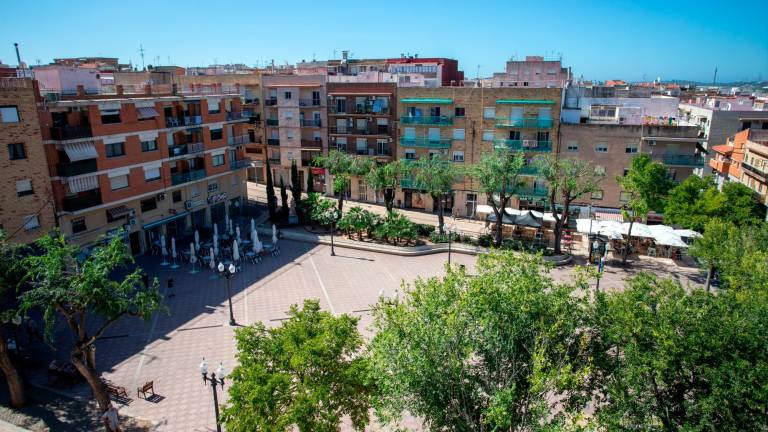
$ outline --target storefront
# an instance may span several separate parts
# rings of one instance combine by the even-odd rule
[[[207,202],[210,207],[210,219],[212,224],[221,222],[225,220],[227,200],[228,196],[227,192],[219,192],[211,194],[207,197]]]
[[[188,212],[184,211],[182,212],[177,212],[168,217],[143,225],[146,245],[157,245],[161,236],[164,235],[168,239],[173,237],[178,238],[184,236],[187,229],[187,218]]]

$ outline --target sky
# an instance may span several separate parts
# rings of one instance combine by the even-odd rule
[[[617,79],[631,80],[680,79],[711,82],[717,66],[717,82],[768,79],[768,28],[760,14],[765,10],[765,0],[744,0],[733,2],[701,0],[684,2],[666,1],[480,1],[366,1],[326,0],[238,1],[158,0],[108,1],[15,0],[4,2],[0,23],[0,60],[8,64],[17,64],[13,43],[18,41],[23,62],[47,64],[55,57],[106,56],[141,65],[140,45],[145,49],[144,63],[192,66],[234,62],[260,67],[273,60],[278,63],[340,58],[342,50],[349,50],[353,58],[384,58],[405,55],[457,58],[468,79],[501,71],[509,58],[522,59],[528,54],[562,59],[577,77],[596,80]]]

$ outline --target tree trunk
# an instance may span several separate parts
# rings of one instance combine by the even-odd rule
[[[2,326],[0,326],[0,368],[5,376],[7,381],[10,397],[10,403],[13,408],[18,408],[24,405],[26,401],[22,380],[18,371],[14,366],[11,361],[4,334],[2,330]]]
[[[625,247],[622,258],[622,264],[626,264],[629,252],[631,236],[631,234],[634,222],[634,218],[633,217],[630,221],[629,229],[628,230],[626,246]],[[591,249],[591,244],[590,247]]]
[[[438,216],[439,234],[444,234],[444,224],[443,207],[443,203],[442,196],[436,199],[438,199]],[[432,199],[435,199],[434,195]]]
[[[95,370],[87,366],[86,361],[88,354],[76,347],[71,353],[70,360],[80,374],[84,377],[91,388],[95,398],[99,406],[102,411],[107,409],[110,403],[109,397],[105,387]]]
[[[711,290],[711,282],[714,275],[715,267],[711,265],[710,265],[708,269],[707,274],[705,285],[706,292],[710,292]]]
[[[556,221],[555,225],[554,234],[554,254],[559,255],[562,253],[561,248],[561,241],[564,223],[563,219],[561,219]]]
[[[392,211],[395,194],[393,189],[392,189],[386,188],[388,189],[385,189],[383,194],[385,203],[385,206],[388,213]]]
[[[344,198],[343,193],[341,193],[339,194],[338,203],[338,209],[340,214],[343,214],[343,204]]]
[[[562,213],[559,218],[555,217],[556,221],[554,229],[554,253],[560,255],[562,252],[561,244],[564,228],[568,217],[569,211],[570,200],[564,198],[563,209]],[[553,216],[556,212],[556,207],[555,209],[554,198],[551,202]]]
[[[497,248],[501,245],[502,241],[503,223],[502,219],[503,217],[503,212],[496,216],[498,217],[494,224],[494,244]]]

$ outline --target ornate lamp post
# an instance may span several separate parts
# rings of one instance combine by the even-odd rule
[[[331,251],[330,255],[335,257],[334,240],[334,233],[336,226],[336,224],[340,216],[338,209],[335,206],[330,208],[325,212],[324,217],[325,221],[331,225]]]
[[[215,416],[217,432],[221,432],[222,431],[219,419],[219,409],[217,393],[217,386],[224,387],[224,381],[225,371],[222,362],[215,371],[208,376],[208,366],[207,362],[204,358],[199,366],[199,369],[204,383],[210,383],[213,391],[213,396]]]
[[[237,270],[234,264],[230,264],[227,268],[223,263],[219,262],[218,268],[219,274],[227,280],[227,290],[229,306],[230,317],[229,326],[236,326],[237,324],[235,320],[233,315],[233,311],[230,286],[231,284],[230,280],[235,274]]]

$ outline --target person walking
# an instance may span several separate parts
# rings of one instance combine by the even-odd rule
[[[105,427],[108,432],[122,432],[122,430],[119,426],[119,422],[118,413],[117,409],[110,403],[106,410],[102,413],[101,420]]]
[[[170,276],[167,280],[167,298],[171,298],[175,297],[174,288],[175,280],[171,277]]]

